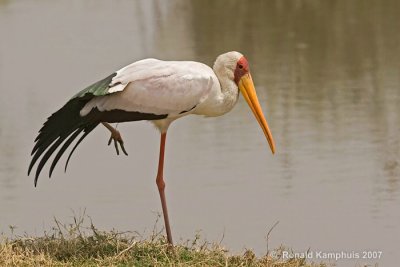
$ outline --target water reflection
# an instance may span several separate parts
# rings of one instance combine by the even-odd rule
[[[323,4],[318,1],[267,1],[253,1],[241,6],[238,1],[207,1],[207,9],[200,7],[205,3],[194,1],[193,28],[197,54],[212,61],[211,55],[235,48],[242,51],[251,58],[252,67],[257,70],[255,77],[257,84],[268,84],[263,96],[273,116],[274,132],[284,149],[282,166],[286,173],[286,177],[291,178],[290,169],[292,140],[312,136],[313,141],[306,144],[321,150],[321,156],[331,151],[338,152],[338,146],[342,145],[343,152],[356,149],[373,155],[372,162],[383,161],[378,168],[384,172],[392,192],[396,194],[399,181],[398,169],[399,147],[397,136],[399,132],[399,89],[399,36],[394,31],[400,24],[395,11],[399,4],[395,1],[376,2],[368,1],[337,1]],[[382,183],[382,172],[376,171],[375,187]]]
[[[231,50],[241,51],[248,57],[257,89],[277,144],[277,155],[271,156],[264,138],[246,105],[241,101],[231,114],[219,119],[186,118],[172,126],[168,147],[167,172],[171,211],[175,235],[183,237],[191,236],[197,228],[212,240],[218,239],[225,228],[227,246],[239,251],[245,245],[254,247],[260,253],[265,251],[264,229],[280,219],[274,245],[285,244],[299,250],[308,247],[331,250],[375,248],[385,250],[384,264],[394,263],[394,249],[400,240],[400,218],[396,211],[400,203],[400,105],[400,44],[398,12],[400,5],[399,1],[246,1],[139,1],[43,1],[39,3],[2,0],[0,4],[0,34],[8,38],[0,38],[0,163],[0,231],[10,224],[30,232],[38,231],[52,216],[69,217],[69,209],[87,208],[90,215],[105,228],[144,230],[155,221],[151,211],[160,210],[153,179],[157,156],[158,136],[147,124],[122,125],[130,154],[129,158],[116,158],[104,144],[109,135],[99,129],[82,145],[65,176],[59,169],[52,181],[41,179],[39,189],[32,190],[31,179],[25,177],[32,141],[42,121],[81,87],[136,59],[152,56],[167,59],[188,59],[199,60],[211,65],[218,54]],[[112,179],[114,190],[110,190],[110,177],[115,177],[115,171],[122,177]],[[93,147],[100,151],[93,156]],[[97,165],[108,166],[97,170]]]

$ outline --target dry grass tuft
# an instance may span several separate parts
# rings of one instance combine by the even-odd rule
[[[230,255],[227,250],[217,244],[211,244],[205,241],[201,241],[198,234],[194,238],[176,246],[172,252],[165,239],[160,233],[154,230],[149,239],[143,240],[128,233],[98,231],[91,222],[89,227],[83,227],[83,215],[80,219],[75,218],[72,224],[65,225],[55,220],[56,225],[50,233],[45,233],[43,237],[25,237],[3,238],[0,242],[0,266],[250,266],[287,267],[310,266],[327,266],[323,264],[315,264],[307,263],[301,259],[284,260],[280,258],[272,258],[269,254],[258,259],[252,250],[246,250],[242,255]],[[275,250],[275,255],[279,255],[283,248]]]

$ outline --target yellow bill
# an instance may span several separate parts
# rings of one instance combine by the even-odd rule
[[[251,75],[248,73],[243,75],[240,80],[238,86],[246,101],[250,107],[257,120],[263,131],[266,137],[270,147],[273,154],[275,153],[275,144],[270,130],[259,103],[258,99],[252,79]]]

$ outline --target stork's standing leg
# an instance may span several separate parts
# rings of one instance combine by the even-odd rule
[[[168,215],[166,200],[165,193],[165,183],[163,177],[164,156],[165,146],[166,136],[166,132],[161,134],[160,149],[159,162],[157,175],[156,179],[156,183],[159,191],[162,207],[165,225],[167,236],[168,243],[172,246],[173,246],[173,244],[171,232]]]
[[[117,154],[118,155],[119,155],[119,151],[117,141],[120,145],[122,150],[125,155],[128,155],[124,147],[124,142],[119,131],[115,128],[110,125],[110,124],[106,122],[102,122],[103,125],[111,132],[111,136],[109,140],[108,145],[110,145],[112,140],[114,140],[114,144]]]

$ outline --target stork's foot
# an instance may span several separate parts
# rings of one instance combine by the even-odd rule
[[[125,149],[124,144],[124,142],[119,131],[114,128],[111,132],[111,136],[108,142],[108,145],[110,145],[113,140],[116,151],[117,155],[119,155],[119,152],[118,143],[120,147],[124,154],[128,156],[128,154]]]

